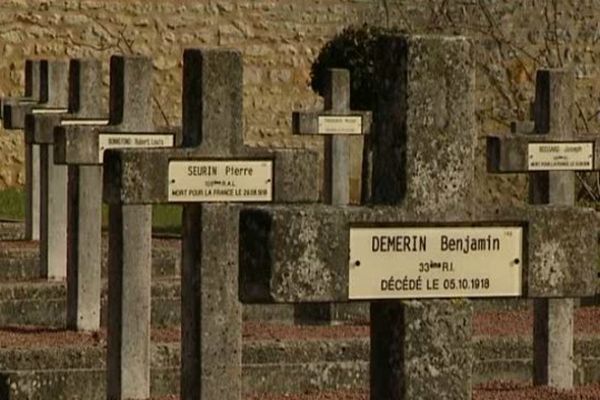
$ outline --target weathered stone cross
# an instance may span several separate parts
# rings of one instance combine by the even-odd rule
[[[35,108],[31,114],[27,114],[25,120],[25,131],[26,143],[28,147],[37,146],[40,150],[40,162],[41,166],[40,183],[41,193],[40,204],[40,263],[42,274],[45,278],[61,280],[67,278],[67,216],[68,206],[67,191],[68,171],[67,166],[55,164],[54,159],[54,130],[64,119],[79,118],[89,118],[100,114],[102,100],[101,85],[102,73],[101,62],[93,60],[71,60],[69,64],[68,107],[65,113],[36,113]]]
[[[326,110],[319,112],[300,113],[296,111],[293,115],[293,124],[294,134],[303,135],[325,135],[325,154],[324,183],[324,195],[327,203],[337,205],[348,205],[350,201],[350,155],[349,142],[353,137],[369,134],[372,120],[371,111],[354,111],[350,109],[350,75],[348,70],[340,69],[329,69],[326,81],[327,86],[324,98]]]
[[[437,300],[446,298],[543,296],[553,291],[568,295],[594,294],[594,266],[598,256],[597,229],[579,230],[580,221],[593,217],[593,211],[559,206],[501,208],[494,206],[479,208],[473,196],[476,183],[474,174],[476,133],[474,71],[470,44],[465,38],[417,37],[388,39],[387,65],[396,65],[389,79],[391,93],[381,94],[394,102],[384,108],[394,111],[377,116],[382,125],[375,128],[374,205],[370,207],[298,206],[267,206],[247,208],[240,216],[240,280],[253,290],[242,295],[245,301],[285,303],[371,300],[371,399],[439,398],[440,392],[453,399],[471,399],[471,378],[473,358],[471,343],[471,306],[467,300]],[[560,260],[561,280],[548,280],[543,268],[558,267],[555,254],[570,254]],[[402,302],[397,299],[423,299]]]
[[[326,85],[324,97],[325,111],[304,113],[294,112],[293,117],[293,133],[300,135],[324,135],[325,161],[323,185],[325,202],[334,205],[350,205],[350,141],[357,139],[363,140],[363,135],[370,134],[372,117],[371,112],[365,111],[353,111],[350,107],[350,74],[348,70],[342,69],[330,69],[325,81]],[[338,319],[339,313],[337,304],[323,304],[310,306],[311,314],[318,313],[319,317],[331,323]],[[303,319],[304,312],[302,308],[296,308],[295,313],[297,318]],[[309,321],[315,316],[308,316]]]
[[[534,111],[534,124],[530,134],[516,134],[504,137],[498,135],[488,137],[488,161],[491,172],[514,172],[530,174],[530,204],[551,204],[575,206],[575,171],[600,171],[600,140],[597,136],[575,135],[573,126],[574,104],[574,73],[564,70],[542,70],[537,72]],[[574,366],[573,344],[574,340],[573,311],[573,300],[566,297],[584,297],[585,293],[548,286],[540,288],[545,298],[534,300],[534,384],[565,388],[572,388],[574,381]],[[558,265],[540,273],[545,273],[549,279],[562,280],[563,267]],[[556,258],[565,258],[571,256],[557,250]],[[592,229],[586,224],[578,229]],[[594,264],[591,258],[584,263]],[[596,279],[592,276],[587,276],[591,281]],[[525,129],[512,129],[520,132]]]
[[[66,112],[68,104],[68,61],[60,60],[40,60],[39,65],[40,74],[39,85],[39,102],[10,102],[3,105],[3,124],[6,129],[25,129],[25,116],[30,113],[47,113]],[[40,240],[40,224],[41,196],[40,177],[41,171],[40,150],[39,146],[26,143],[25,150],[26,193],[25,240]],[[35,68],[38,64],[34,63],[31,65],[33,76],[30,84],[35,85]]]
[[[40,69],[41,60],[26,60],[24,69],[25,73],[25,87],[24,96],[16,97],[6,97],[0,98],[0,119],[3,119],[5,105],[29,104],[40,103],[41,83],[41,67]]]
[[[155,131],[152,119],[152,62],[149,58],[137,57],[112,56],[110,67],[109,120],[104,120],[98,104],[100,97],[91,97],[80,104],[85,107],[85,112],[62,119],[54,134],[56,163],[70,166],[69,189],[69,208],[68,229],[69,245],[67,259],[68,266],[67,323],[70,328],[81,330],[98,330],[100,323],[101,275],[102,183],[103,157],[105,148],[127,147],[162,147],[176,145],[176,132]],[[98,85],[100,77],[87,76],[86,82],[92,85]]]
[[[107,153],[105,171],[105,200],[110,203],[109,294],[109,312],[110,320],[108,336],[109,398],[144,398],[149,396],[149,336],[150,282],[148,269],[150,253],[150,219],[146,204],[174,202],[184,204],[182,243],[182,371],[181,397],[189,399],[241,399],[241,306],[238,295],[238,219],[240,204],[234,203],[281,201],[291,202],[314,201],[318,199],[317,175],[318,158],[316,153],[290,150],[271,151],[246,148],[243,143],[242,88],[242,58],[239,52],[224,50],[186,50],[184,54],[183,87],[183,131],[185,148],[170,150],[112,150]]]

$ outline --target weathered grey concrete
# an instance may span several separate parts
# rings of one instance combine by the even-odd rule
[[[588,261],[597,259],[598,246],[594,229],[579,229],[582,221],[598,221],[594,210],[557,206],[515,206],[508,209],[492,208],[485,213],[458,212],[452,215],[446,215],[442,211],[424,219],[421,215],[395,207],[351,207],[335,208],[323,205],[315,206],[289,206],[253,207],[242,211],[240,218],[240,268],[243,292],[252,292],[251,296],[244,298],[248,301],[304,302],[346,301],[348,282],[348,225],[353,224],[370,223],[416,225],[422,221],[456,223],[473,220],[473,225],[486,225],[485,221],[494,221],[523,224],[527,235],[526,252],[528,258],[523,265],[524,279],[524,294],[528,297],[555,297],[562,294],[576,296],[593,296],[596,291],[595,267]],[[312,279],[316,275],[328,277],[319,281]],[[556,270],[558,265],[564,265],[563,273]],[[548,238],[548,232],[553,232],[552,237]]]
[[[256,396],[264,393],[281,395],[342,389],[353,390],[365,390],[368,386],[369,338],[356,338],[351,339],[296,341],[267,341],[245,342],[243,347],[243,393]],[[0,389],[7,393],[10,400],[46,400],[83,398],[93,400],[105,399],[105,375],[104,350],[100,347],[69,347],[65,348],[21,349],[6,349],[0,352]],[[479,384],[500,379],[528,383],[532,380],[532,342],[526,338],[519,337],[489,338],[480,336],[471,342],[476,358],[473,367],[473,382]],[[177,393],[179,378],[178,372],[179,350],[177,344],[159,344],[152,345],[151,393],[154,397]],[[579,338],[576,342],[576,377],[578,384],[597,384],[600,380],[598,338]]]
[[[595,267],[598,254],[597,229],[582,230],[576,227],[582,220],[595,221],[595,212],[560,206],[535,208],[524,207],[480,209],[473,201],[476,130],[474,114],[474,69],[469,41],[459,38],[412,37],[390,39],[386,47],[389,60],[383,63],[388,92],[381,95],[388,102],[379,108],[377,133],[374,142],[372,201],[377,204],[389,204],[394,207],[351,208],[313,207],[268,207],[245,210],[241,216],[241,285],[244,300],[288,302],[346,300],[348,293],[348,225],[380,222],[412,224],[470,221],[510,221],[524,226],[528,258],[524,264],[524,294],[530,297],[594,294]],[[469,317],[468,307],[457,302],[436,302],[377,302],[371,306],[372,326],[371,394],[373,399],[438,398],[440,387],[427,382],[440,383],[455,390],[449,398],[470,398],[472,350],[453,341]],[[439,312],[454,315],[450,320],[458,325],[443,327],[457,334],[442,335],[447,343],[431,344],[444,350],[427,359],[429,368],[411,369],[411,352],[415,349],[426,355],[428,342],[407,334],[414,319],[433,322],[421,329],[426,332],[438,329],[434,318],[427,318]]]
[[[40,267],[42,277],[51,280],[66,280],[67,272],[67,208],[68,202],[67,189],[68,171],[66,166],[54,165],[53,145],[44,145],[39,147],[42,168],[40,176],[41,188],[40,204],[41,208],[40,217]]]
[[[68,90],[68,68],[65,61],[54,61],[40,60],[26,62],[26,83],[25,98],[15,101],[8,101],[3,104],[3,124],[6,129],[26,129],[25,116],[35,108],[45,108],[50,109],[66,107]],[[40,174],[42,161],[39,146],[28,140],[26,132],[25,162],[26,182],[26,223],[25,240],[40,240],[41,187]]]
[[[471,337],[472,306],[467,299],[453,301],[436,300],[414,301],[390,301],[371,303],[370,399],[437,399],[443,392],[443,398],[452,399],[471,399],[473,356]]]
[[[150,337],[150,273],[152,217],[150,206],[133,205],[121,207],[110,206],[109,237],[109,318],[107,338],[108,342],[107,361],[108,368],[107,383],[107,399],[112,400],[133,398],[144,399],[150,396],[150,366],[149,359]],[[149,132],[153,130],[152,118],[147,117],[152,113],[151,93],[152,83],[152,64],[150,59],[141,57],[124,57],[112,56],[111,61],[111,69],[109,114],[110,128],[116,131]]]
[[[144,204],[168,202],[168,164],[171,159],[274,159],[274,200],[291,201],[317,200],[318,196],[316,173],[317,156],[314,152],[270,151],[246,148],[243,144],[242,87],[242,59],[239,52],[227,50],[187,50],[184,54],[183,95],[183,143],[186,149],[161,150],[108,150],[105,156],[105,199],[115,207],[123,207],[127,204]],[[186,204],[184,208],[182,250],[182,371],[181,392],[183,398],[194,399],[206,398],[239,399],[241,395],[241,308],[238,298],[238,258],[237,254],[239,205],[215,204]],[[304,179],[309,172],[312,179]]]
[[[255,208],[241,213],[240,249],[242,298],[263,301],[301,302],[348,300],[348,226],[353,223],[403,222],[422,223],[432,221],[469,221],[474,219],[475,208],[472,203],[475,158],[474,77],[470,42],[463,38],[421,37],[397,37],[389,39],[387,74],[380,78],[390,83],[381,97],[387,99],[374,140],[374,155],[372,201],[376,204],[390,204],[394,207],[340,207],[320,206]],[[465,300],[457,302],[447,301],[403,302],[399,301],[379,302],[371,304],[371,336],[372,356],[370,366],[371,399],[439,398],[439,387],[451,388],[450,399],[468,399],[471,395],[472,350],[464,344],[470,333],[470,304]],[[435,335],[442,325],[446,334]],[[425,332],[421,337],[416,331]]]
[[[573,338],[574,334],[573,315],[573,299],[542,299],[534,301],[534,384],[563,388],[572,388],[574,381],[574,373]],[[575,77],[572,71],[539,71],[536,78],[536,93],[534,107],[535,131],[536,137],[551,134],[559,139],[571,139],[573,135],[574,96]],[[575,173],[571,171],[534,172],[530,177],[530,201],[535,204],[558,204],[572,207],[575,203]],[[559,277],[566,267],[559,260],[554,268],[555,276]],[[596,267],[595,258],[581,261]],[[560,293],[561,296],[566,296],[570,293]]]
[[[35,59],[29,59],[25,61],[25,85],[24,96],[20,97],[6,97],[0,98],[0,119],[3,119],[4,111],[4,106],[9,104],[30,103],[36,103],[40,101],[41,91],[41,60]]]
[[[27,240],[40,240],[40,225],[41,195],[40,178],[41,170],[40,145],[25,145],[25,190],[26,196],[25,203],[25,234],[24,238]]]
[[[417,37],[406,39],[392,39],[389,47],[402,50],[389,53],[390,61],[397,59],[391,77],[407,75],[389,90],[398,92],[390,97],[389,107],[394,110],[394,114],[383,116],[381,125],[387,127],[376,140],[390,140],[397,145],[383,151],[379,156],[390,157],[386,162],[397,170],[403,170],[397,147],[405,137],[405,192],[394,200],[382,194],[381,188],[395,184],[382,169],[375,169],[372,179],[373,186],[379,188],[374,193],[372,202],[382,204],[398,204],[418,216],[460,215],[473,207],[472,197],[474,182],[476,124],[474,112],[475,100],[475,69],[470,42],[464,38]],[[457,301],[391,301],[371,303],[371,331],[370,398],[395,400],[408,399],[437,399],[443,392],[446,399],[471,399],[473,353],[470,343],[472,309],[468,299]],[[393,124],[397,113],[403,115],[404,123],[399,125]],[[391,187],[383,193],[392,193],[399,189]]]
[[[328,134],[324,136],[325,159],[323,189],[323,198],[326,203],[338,205],[348,205],[350,200],[350,164],[350,156],[349,151],[351,142],[360,143],[358,147],[362,149],[363,136],[371,132],[372,114],[368,111],[355,111],[350,109],[350,75],[348,70],[338,69],[330,69],[326,84],[326,89],[324,97],[324,110],[319,112],[293,112],[293,126],[294,134],[305,135],[312,135],[319,134],[318,124],[319,116],[336,115],[356,115],[362,118],[362,135],[334,135]]]
[[[238,259],[238,206],[225,204],[185,205],[183,218],[182,311],[182,337],[181,392],[183,398],[193,399],[216,398],[232,400],[241,398],[241,387],[242,311],[238,296],[238,275],[236,266]]]
[[[92,331],[100,328],[100,269],[102,256],[101,247],[95,244],[102,242],[101,234],[102,210],[101,205],[96,200],[102,196],[102,166],[81,166],[69,166],[68,209],[68,238],[67,259],[68,263],[67,274],[68,289],[67,300],[67,326],[71,329]]]
[[[330,69],[328,73],[324,98],[324,113],[294,113],[293,118],[294,134],[318,134],[318,119],[320,115],[360,115],[363,120],[362,129],[363,134],[370,134],[372,116],[370,112],[355,112],[350,109],[350,74],[348,70],[340,69]],[[323,197],[328,204],[339,205],[348,205],[350,201],[350,147],[353,141],[359,141],[361,149],[363,144],[363,135],[324,135],[324,146],[327,154],[325,158],[324,185]],[[336,304],[315,304],[310,306],[310,310],[304,310],[302,305],[298,305],[297,314],[301,323],[305,315],[309,322],[314,321],[315,312],[321,314],[325,322],[332,323],[336,321],[339,314]]]
[[[24,129],[25,125],[25,116],[28,110],[30,110],[35,106],[42,102],[42,85],[47,85],[48,79],[42,75],[47,73],[47,67],[42,68],[42,64],[47,62],[47,60],[38,59],[34,60],[26,60],[25,67],[25,97],[21,98],[13,98],[3,99],[2,104],[2,113],[3,125],[5,129]]]
[[[150,395],[150,315],[151,309],[150,274],[148,268],[150,264],[152,215],[150,206],[128,205],[123,207],[111,206],[109,212],[109,289],[108,298],[107,371],[107,400],[133,399],[147,399]]]
[[[488,138],[488,167],[493,172],[528,172],[528,144],[537,141],[551,142],[580,141],[594,142],[594,170],[600,169],[600,156],[597,136],[579,136],[575,134],[574,118],[575,112],[574,95],[575,77],[573,71],[559,70],[542,70],[537,72],[533,125],[528,121],[523,129],[516,127],[512,130],[525,132],[508,137],[492,136]],[[534,380],[535,384],[566,388],[573,387],[573,299],[536,299],[534,310],[535,319],[534,340],[535,357],[534,370]],[[576,257],[581,250],[560,248],[553,240],[556,226],[547,228],[548,237],[543,256],[539,257],[528,278],[540,284],[533,292],[552,292],[551,297],[580,297],[588,293],[584,284],[561,285],[552,283],[563,281],[574,266],[570,263],[571,257]],[[571,171],[544,171],[530,173],[529,200],[531,204],[553,204],[571,207],[575,205],[575,173]],[[597,257],[578,259],[581,269],[595,268]],[[561,230],[570,229],[574,231],[581,230],[581,219],[559,228]],[[585,276],[580,276],[581,280],[595,281],[596,277],[595,271]],[[593,227],[595,219],[585,221]]]
[[[86,118],[103,114],[100,109],[102,94],[100,85],[96,84],[102,80],[102,66],[99,60],[71,60],[70,62],[61,64],[61,68],[68,68],[68,78],[61,90],[66,92],[66,96],[62,92],[59,97],[68,99],[68,107],[65,113],[39,114],[27,114],[25,121],[25,131],[27,144],[40,147],[42,171],[40,178],[41,194],[41,232],[40,236],[42,276],[52,279],[65,279],[67,275],[67,232],[69,203],[68,198],[68,165],[54,164],[54,129],[60,125],[62,120],[72,118]],[[57,75],[64,78],[64,71]]]
[[[40,128],[34,121],[40,116],[29,114],[25,115],[25,130],[26,152],[31,154],[30,174],[32,181],[27,184],[28,194],[32,208],[30,212],[32,238],[39,237],[41,248],[41,273],[44,278],[61,280],[66,278],[66,202],[67,169],[63,166],[55,166],[53,160],[53,149],[45,144],[41,144],[33,139],[36,131]],[[42,81],[47,80],[41,84],[41,108],[67,108],[69,95],[69,61],[53,61],[41,63]],[[39,186],[39,204],[35,204],[38,200],[36,190]],[[44,125],[47,129],[52,130],[54,125]],[[37,152],[39,152],[39,160],[36,159]],[[34,223],[39,222],[39,228]],[[28,111],[34,111],[37,107]],[[39,236],[36,231],[39,229]]]

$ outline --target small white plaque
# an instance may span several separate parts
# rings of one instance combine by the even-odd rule
[[[533,171],[564,170],[592,170],[594,161],[594,146],[593,142],[548,142],[544,143],[530,143],[528,146],[528,170]]]
[[[32,109],[31,113],[36,115],[43,114],[58,114],[67,113],[69,109],[61,108],[40,108],[38,109]]]
[[[335,116],[318,116],[318,134],[347,135],[358,135],[362,134],[362,116]]]
[[[169,166],[168,202],[272,202],[273,170],[273,164],[271,160],[192,160],[190,161],[170,161]]]
[[[502,297],[522,295],[523,231],[522,227],[384,227],[374,228],[352,227],[350,232],[349,299],[433,298],[470,297]]]
[[[128,133],[101,133],[99,136],[99,162],[102,163],[105,150],[110,149],[141,148],[156,148],[173,147],[175,142],[174,134],[170,134]]]
[[[61,126],[77,126],[75,125],[84,126],[105,126],[109,124],[109,121],[104,119],[64,119],[66,120],[61,120]]]

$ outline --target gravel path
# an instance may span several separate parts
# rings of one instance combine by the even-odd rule
[[[365,323],[348,326],[301,326],[248,322],[243,325],[243,340],[248,341],[277,340],[306,340],[369,337],[369,325]],[[0,328],[0,348],[21,348],[82,345],[87,346],[104,346],[106,342],[106,330],[92,333],[78,333],[59,329],[19,326],[15,327]],[[496,311],[475,314],[473,321],[473,336],[532,336],[532,311]],[[577,310],[575,317],[575,327],[576,335],[583,336],[600,335],[600,307],[585,307]],[[152,329],[152,340],[156,342],[179,342],[181,334],[179,328]]]

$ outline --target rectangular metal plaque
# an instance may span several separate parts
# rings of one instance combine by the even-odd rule
[[[170,161],[169,166],[169,173],[168,198],[169,202],[272,202],[273,170],[273,162],[269,160],[192,160],[190,161]]]
[[[372,228],[350,227],[349,294],[349,299],[440,298],[463,297],[502,297],[522,295],[523,231],[522,227],[386,227]]]
[[[99,136],[99,162],[102,163],[105,150],[110,149],[141,148],[154,148],[173,147],[175,143],[175,139],[174,134],[158,134],[142,133],[138,134],[134,133],[101,133]]]
[[[31,113],[36,115],[43,114],[58,114],[67,113],[69,109],[61,108],[40,108],[38,109],[33,109],[32,108]]]
[[[318,134],[323,134],[358,135],[362,134],[362,116],[343,116],[318,116]]]
[[[528,170],[533,171],[564,170],[592,170],[594,161],[594,146],[593,142],[548,142],[544,143],[530,143],[528,146]]]
[[[105,119],[64,119],[66,120],[61,120],[61,126],[74,126],[78,125],[83,126],[105,126],[109,124],[109,121]]]

